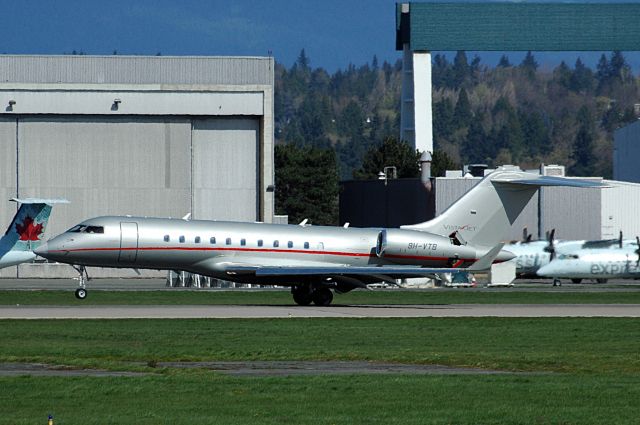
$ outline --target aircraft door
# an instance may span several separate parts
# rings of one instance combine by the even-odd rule
[[[121,222],[120,225],[121,229],[120,250],[118,261],[124,263],[135,263],[137,257],[138,241],[138,224],[133,222]]]

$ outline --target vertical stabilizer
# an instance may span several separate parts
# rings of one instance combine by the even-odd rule
[[[477,246],[490,247],[505,239],[511,226],[523,210],[538,188],[545,186],[603,187],[602,183],[573,179],[542,176],[511,169],[504,169],[500,168],[484,178],[475,186],[468,191],[439,216],[430,221],[413,225],[400,226],[401,228],[414,230],[425,231],[442,235],[450,235],[457,234],[459,240]]]
[[[11,251],[31,251],[41,244],[52,208],[53,203],[66,203],[69,201],[56,199],[14,199],[10,200],[21,204],[11,223],[7,229],[4,235],[0,240],[0,251],[4,252]]]

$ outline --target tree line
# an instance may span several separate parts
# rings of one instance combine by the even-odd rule
[[[528,52],[520,64],[512,64],[505,54],[494,68],[484,64],[479,56],[468,59],[465,51],[458,51],[451,62],[444,54],[434,54],[432,73],[433,98],[434,174],[465,163],[485,163],[490,166],[508,163],[534,169],[542,163],[565,164],[569,174],[578,176],[595,175],[610,177],[614,130],[637,119],[635,105],[640,102],[640,80],[634,76],[622,53],[617,51],[602,55],[594,71],[578,59],[571,67],[563,61],[553,69],[541,69],[532,53]],[[401,62],[379,64],[375,56],[370,63],[357,67],[352,65],[331,74],[321,68],[314,68],[303,49],[291,68],[275,63],[275,114],[276,164],[280,155],[301,156],[294,163],[305,163],[304,155],[311,155],[316,162],[321,155],[315,151],[324,151],[322,170],[333,170],[324,177],[337,179],[372,178],[385,166],[394,165],[401,171],[400,177],[418,176],[418,156],[409,146],[396,138],[399,134],[401,79]],[[333,213],[323,214],[322,223],[334,223],[338,207]],[[276,166],[276,186],[282,179],[281,167]],[[288,212],[280,201],[276,203],[277,212]],[[331,196],[337,196],[337,183],[331,186]],[[291,171],[288,176],[300,176],[299,172]]]

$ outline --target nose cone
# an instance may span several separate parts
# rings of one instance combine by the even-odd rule
[[[498,254],[495,260],[497,262],[505,262],[517,257],[516,256],[515,254],[509,251],[505,250],[501,250]]]
[[[559,277],[558,274],[559,276],[561,270],[556,264],[550,263],[548,264],[543,266],[539,268],[536,272],[537,275],[541,277]]]

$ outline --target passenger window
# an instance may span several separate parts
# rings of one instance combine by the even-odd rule
[[[231,245],[231,238],[226,238],[226,245]]]
[[[171,241],[170,240],[170,236],[169,235],[165,235],[164,237],[164,241],[167,242]]]
[[[304,249],[309,249],[309,242],[304,242]]]
[[[182,243],[186,242],[185,241],[185,236],[181,235],[179,238],[179,242]]]
[[[246,244],[246,238],[245,240],[244,238],[240,240],[240,244],[241,246],[245,246]]]
[[[201,239],[200,236],[196,236],[195,239],[195,243],[197,244],[201,243]]]
[[[210,240],[210,244],[216,244],[216,239],[215,237],[211,237]]]
[[[261,239],[257,241],[257,245],[258,247],[262,247],[263,245],[263,239],[262,241]]]
[[[293,243],[292,241],[288,241],[288,248],[293,248]]]
[[[277,240],[276,239],[273,243],[273,247],[279,247],[279,241]]]

